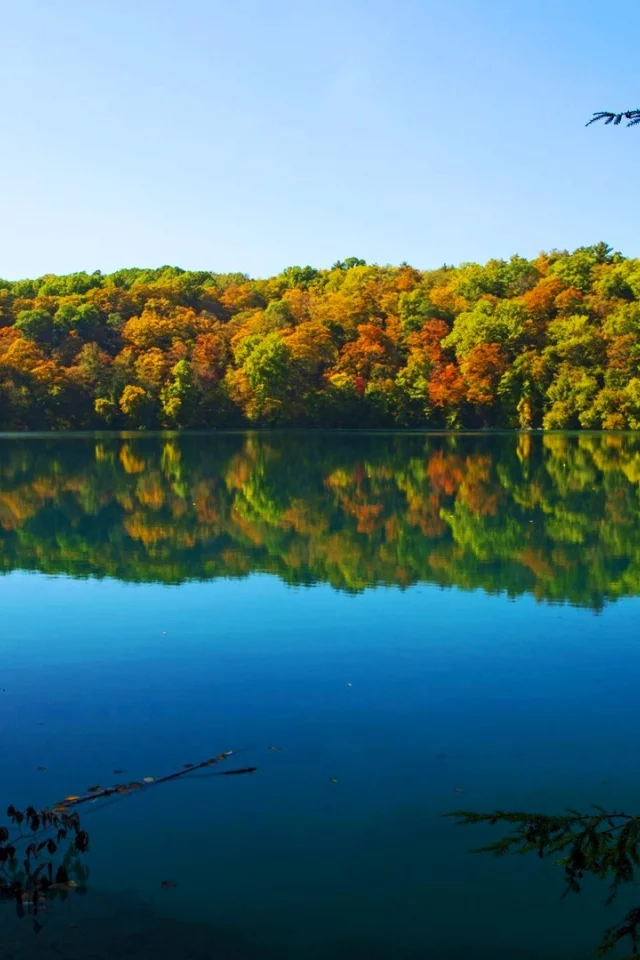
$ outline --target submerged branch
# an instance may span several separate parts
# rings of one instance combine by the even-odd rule
[[[222,762],[232,755],[233,751],[229,750],[222,753],[216,757],[208,759],[197,764],[186,764],[182,769],[159,778],[145,778],[141,781],[135,781],[125,784],[119,784],[106,788],[93,788],[84,795],[80,796],[69,796],[54,806],[54,810],[76,806],[116,794],[125,794],[178,779],[192,773],[197,770],[216,765]]]

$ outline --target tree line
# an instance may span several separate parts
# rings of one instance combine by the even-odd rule
[[[353,257],[326,270],[294,266],[269,279],[250,279],[247,275],[186,271],[173,267],[122,270],[106,275],[81,273],[12,282],[0,280],[0,430],[69,429],[211,428],[248,426],[617,429],[640,427],[640,260],[629,259],[600,243],[573,251],[551,251],[529,261],[521,257],[421,271],[406,264],[379,267]]]

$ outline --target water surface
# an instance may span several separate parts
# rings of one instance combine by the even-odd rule
[[[131,778],[158,776],[229,748],[240,750],[236,765],[259,767],[251,777],[188,778],[88,811],[92,876],[89,894],[51,912],[44,942],[2,909],[3,956],[55,952],[57,956],[168,955],[241,957],[556,958],[583,958],[627,904],[603,908],[604,890],[560,903],[561,878],[548,863],[470,857],[466,851],[491,835],[458,828],[440,815],[453,809],[534,808],[548,810],[599,803],[635,810],[640,782],[637,769],[640,555],[640,439],[622,435],[475,436],[304,434],[249,434],[7,437],[0,439],[0,565],[1,641],[2,803],[45,805],[95,783],[108,784],[117,768]],[[160,889],[163,878],[178,882],[176,889]]]

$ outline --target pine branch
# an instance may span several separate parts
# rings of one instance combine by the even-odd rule
[[[586,126],[599,121],[603,120],[606,125],[613,123],[613,125],[619,125],[624,117],[628,122],[627,127],[634,126],[640,123],[640,109],[635,109],[616,113],[607,111],[594,112],[593,117],[587,122]]]
[[[495,856],[536,852],[540,858],[551,856],[555,858],[554,863],[564,868],[565,887],[563,896],[581,893],[584,876],[590,874],[601,880],[609,880],[608,904],[614,900],[621,886],[633,882],[636,868],[640,868],[640,817],[620,812],[609,812],[594,805],[595,813],[586,814],[570,809],[563,815],[499,811],[485,814],[459,810],[445,815],[456,819],[459,825],[472,825],[481,823],[506,825],[509,829],[505,836],[492,843],[476,849],[473,853],[490,853]],[[640,957],[640,906],[629,912],[622,921],[607,931],[599,947],[598,956],[604,956],[625,940],[630,940],[632,948],[631,957]]]
[[[626,938],[630,938],[632,945],[632,953],[628,956],[627,960],[632,960],[639,955],[638,949],[640,933],[640,908],[636,907],[629,911],[620,923],[610,928],[605,934],[600,946],[596,952],[596,956],[603,957],[613,951],[618,944]]]

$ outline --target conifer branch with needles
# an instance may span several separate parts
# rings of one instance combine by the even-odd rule
[[[628,122],[625,126],[634,126],[640,124],[640,109],[619,112],[599,111],[594,113],[591,119],[587,122],[586,127],[596,122],[604,121],[605,125],[611,124],[615,125],[619,125],[624,117]]]
[[[595,812],[586,814],[570,809],[563,815],[499,811],[484,814],[466,811],[457,811],[444,815],[456,819],[459,825],[498,824],[507,827],[508,832],[496,841],[472,851],[502,856],[512,853],[520,855],[535,852],[540,858],[553,857],[555,864],[564,868],[565,889],[563,895],[581,893],[583,880],[588,874],[609,882],[608,904],[615,899],[621,886],[634,882],[636,868],[640,868],[640,817],[621,812],[609,812],[594,804]],[[629,911],[622,921],[607,930],[597,951],[597,956],[604,957],[626,940],[632,948],[627,960],[640,957],[640,906]]]

